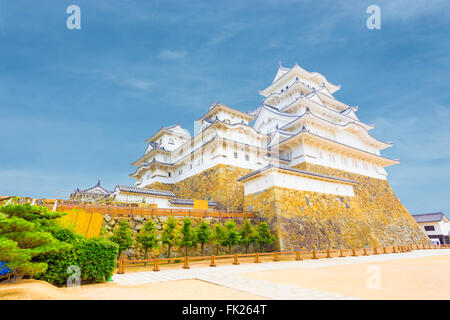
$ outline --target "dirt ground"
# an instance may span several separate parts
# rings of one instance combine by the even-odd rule
[[[86,285],[75,288],[58,288],[43,281],[31,280],[23,280],[13,284],[0,284],[0,300],[66,300],[70,299],[79,300],[167,300],[234,300],[232,299],[246,300],[263,299],[260,297],[256,296],[232,289],[212,284],[198,280],[181,280],[166,282],[154,283],[132,286],[120,286],[113,283],[109,283]]]
[[[363,299],[450,299],[450,275],[448,271],[450,266],[450,255],[441,255],[419,258],[403,259],[370,263],[312,268],[304,268],[257,272],[239,275],[246,278],[258,279],[287,284]],[[76,288],[58,288],[42,281],[30,280],[23,280],[13,284],[0,284],[0,300],[19,299],[45,300],[60,299],[111,299],[115,300],[138,299],[154,300],[161,299],[182,300],[186,299],[205,300],[216,299],[223,300],[234,299],[243,300],[263,298],[243,292],[198,280],[182,280],[145,284],[133,286],[123,286],[113,283],[86,285]]]
[[[364,299],[390,299],[425,300],[430,299],[445,300],[450,299],[450,255],[443,255],[418,258],[386,261],[374,263],[304,269],[293,269],[274,271],[266,271],[239,275],[248,278],[259,279],[324,291]]]

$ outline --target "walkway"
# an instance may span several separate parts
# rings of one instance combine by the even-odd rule
[[[120,274],[114,274],[113,279],[114,283],[125,286],[168,281],[190,279],[195,279],[238,290],[270,299],[293,299],[297,300],[306,299],[355,299],[353,298],[331,293],[263,280],[249,279],[238,275],[242,274],[263,271],[268,271],[288,269],[315,268],[320,268],[334,266],[369,263],[393,260],[417,258],[431,256],[450,254],[450,249],[437,249],[435,250],[418,250],[406,253],[386,254],[352,257],[326,259],[279,262],[265,262],[258,264],[251,263],[238,265],[233,265],[219,266],[214,268],[210,267],[202,267],[190,269],[179,269],[165,270],[158,272],[149,271]]]

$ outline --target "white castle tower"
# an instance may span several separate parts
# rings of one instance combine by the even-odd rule
[[[157,182],[168,184],[174,184],[219,164],[235,166],[252,170],[260,169],[271,164],[294,167],[305,161],[312,163],[381,179],[386,179],[385,167],[399,162],[380,156],[380,151],[393,145],[375,139],[368,132],[375,127],[360,121],[356,115],[357,108],[336,100],[332,94],[341,88],[329,82],[319,73],[311,73],[296,65],[290,69],[280,66],[272,83],[259,93],[266,98],[261,106],[251,113],[245,113],[220,104],[212,104],[208,111],[195,122],[196,130],[194,137],[179,125],[163,127],[146,141],[148,145],[143,156],[132,164],[138,168],[131,176],[136,178],[136,186],[145,187]]]
[[[212,104],[206,113],[196,120],[194,136],[178,125],[163,127],[147,140],[148,145],[143,156],[133,163],[137,170],[130,175],[135,178],[137,187],[168,190],[180,198],[211,200],[221,209],[244,210],[255,212],[260,218],[266,220],[278,238],[277,250],[296,250],[300,248],[329,248],[361,246],[398,245],[428,239],[395,195],[387,181],[386,167],[400,162],[381,156],[380,151],[393,145],[388,142],[379,141],[368,133],[375,127],[360,121],[356,114],[358,108],[335,99],[332,94],[341,88],[331,83],[320,73],[306,71],[297,64],[290,69],[280,66],[272,83],[259,93],[265,98],[262,105],[254,111],[246,113],[218,103]]]

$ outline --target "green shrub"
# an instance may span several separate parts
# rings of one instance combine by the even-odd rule
[[[118,255],[119,247],[117,244],[102,238],[91,238],[83,242],[80,256],[78,257],[78,261],[81,271],[82,279],[87,280],[104,281],[110,278],[114,271],[116,264],[116,259]]]
[[[13,269],[16,275],[23,276],[29,276],[44,280],[56,285],[64,285],[70,275],[67,271],[70,266],[80,266],[81,280],[89,280],[102,281],[109,278],[114,271],[118,249],[118,245],[105,239],[87,239],[57,224],[56,219],[64,214],[49,211],[44,207],[32,206],[28,204],[14,205],[0,206],[0,255],[0,261],[8,261],[7,267]]]

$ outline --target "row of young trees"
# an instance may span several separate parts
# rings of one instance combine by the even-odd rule
[[[158,249],[162,245],[167,246],[167,255],[169,258],[174,247],[183,248],[187,257],[189,248],[196,248],[199,244],[201,249],[201,254],[205,254],[205,246],[209,244],[215,245],[216,255],[218,255],[220,247],[226,247],[231,255],[232,248],[239,245],[244,247],[247,254],[252,244],[257,245],[261,253],[265,245],[273,243],[275,238],[271,233],[269,226],[266,222],[261,222],[255,227],[252,226],[249,220],[245,220],[239,230],[234,221],[230,220],[223,224],[217,223],[212,226],[207,221],[202,221],[194,228],[191,218],[184,218],[181,229],[174,217],[169,217],[165,223],[161,232],[158,232],[153,222],[150,219],[134,238],[133,233],[127,220],[122,220],[109,239],[119,245],[119,258],[123,251],[132,248],[136,243],[144,252],[145,258],[148,258],[148,253],[152,250]]]

